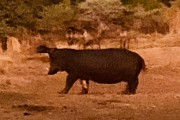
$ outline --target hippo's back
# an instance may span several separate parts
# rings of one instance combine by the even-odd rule
[[[109,81],[109,79],[114,79],[120,81],[118,80],[122,79],[126,81],[133,78],[134,77],[138,76],[144,64],[144,60],[136,53],[132,52],[128,50],[122,49],[105,49],[103,50],[81,50],[77,51],[75,57],[74,61],[74,65],[76,65],[74,72],[80,76],[80,78],[85,79],[91,79],[97,82],[104,82],[101,80]]]

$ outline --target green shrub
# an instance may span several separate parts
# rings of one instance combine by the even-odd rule
[[[163,34],[167,34],[169,31],[169,24],[165,21],[163,20],[162,16],[150,15],[148,16],[147,16],[143,18],[142,19],[142,23],[140,29],[141,32],[147,34],[149,34],[155,32]]]
[[[160,1],[156,0],[121,0],[122,3],[126,5],[130,5],[134,7],[139,5],[139,4],[143,6],[144,7],[146,11],[154,9],[161,8],[162,7],[162,3]]]
[[[63,22],[67,20],[69,20],[75,17],[76,16],[75,11],[76,10],[71,7],[67,6],[63,4],[56,4],[58,5],[49,6],[45,8],[45,10],[41,13],[42,19],[40,19],[37,21],[37,25],[36,27],[37,31],[51,32],[55,32],[61,30],[63,27]]]

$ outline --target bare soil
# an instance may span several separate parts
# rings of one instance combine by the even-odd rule
[[[121,93],[127,83],[112,84],[114,85],[107,85],[90,82],[90,89],[88,95],[77,95],[81,90],[81,84],[77,81],[68,95],[59,95],[57,92],[63,89],[65,85],[66,73],[62,72],[52,76],[47,75],[49,65],[47,56],[37,54],[21,56],[21,60],[14,63],[9,62],[5,64],[10,64],[6,70],[0,72],[0,119],[3,120],[180,120],[180,46],[176,44],[176,45],[167,43],[166,45],[162,46],[147,47],[138,49],[131,49],[140,54],[145,59],[147,67],[147,71],[142,71],[139,77],[139,84],[136,95],[122,95]]]

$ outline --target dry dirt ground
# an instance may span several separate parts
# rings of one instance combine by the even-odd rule
[[[107,85],[90,82],[90,89],[88,95],[77,95],[81,90],[81,84],[77,81],[68,95],[59,95],[57,92],[63,89],[65,85],[66,73],[61,73],[51,76],[47,75],[49,65],[48,60],[44,55],[35,54],[27,56],[21,56],[21,60],[15,63],[9,62],[4,64],[10,65],[5,70],[1,70],[0,77],[0,120],[180,120],[180,44],[169,45],[158,47],[159,46],[137,49],[133,49],[133,51],[137,52],[145,59],[147,67],[147,71],[141,73],[139,77],[140,79],[139,85],[137,90],[137,94],[133,95],[122,95],[121,92],[125,87],[125,83],[121,83],[112,85]],[[19,58],[18,55],[13,57]]]

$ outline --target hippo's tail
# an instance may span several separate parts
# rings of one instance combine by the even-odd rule
[[[146,71],[147,70],[145,62],[143,58],[142,59],[142,70]]]

